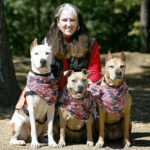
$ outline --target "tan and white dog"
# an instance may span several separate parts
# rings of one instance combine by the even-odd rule
[[[57,85],[52,73],[51,72],[51,68],[52,56],[51,47],[46,43],[42,45],[38,45],[37,43],[37,39],[35,39],[32,43],[30,48],[31,60],[31,68],[32,70],[28,73],[27,80],[27,84],[24,90],[25,95],[26,99],[26,105],[19,109],[16,109],[13,115],[11,120],[12,136],[10,142],[10,144],[19,145],[25,145],[26,140],[31,140],[31,148],[38,148],[42,145],[38,142],[38,138],[42,137],[47,131],[48,137],[48,145],[51,147],[57,147],[57,145],[53,138],[53,123],[55,108],[55,102],[58,92],[57,94],[58,89]],[[18,108],[18,106],[15,107]]]
[[[114,140],[120,138],[124,138],[124,143],[125,147],[130,147],[131,145],[130,141],[129,141],[131,130],[130,111],[132,103],[132,100],[128,90],[128,87],[125,81],[125,76],[126,60],[124,52],[121,52],[120,56],[119,58],[115,57],[113,58],[110,52],[108,52],[105,62],[105,73],[100,84],[99,85],[95,85],[90,87],[93,95],[95,96],[96,103],[98,104],[99,115],[99,119],[98,118],[97,125],[99,120],[99,137],[97,144],[96,142],[96,147],[103,147],[104,145],[104,138]]]
[[[65,90],[64,88],[63,94],[59,101],[60,104],[58,108],[59,112],[60,120],[60,135],[59,146],[62,147],[66,145],[65,139],[66,135],[68,135],[70,139],[75,137],[79,139],[83,139],[86,134],[87,138],[87,145],[89,146],[93,146],[92,129],[92,114],[95,104],[94,106],[94,101],[95,100],[91,99],[91,94],[87,91],[88,83],[88,77],[89,73],[88,70],[84,69],[80,72],[75,72],[71,70],[65,71],[64,74],[67,78],[67,85]],[[82,133],[84,125],[86,125],[86,131]]]

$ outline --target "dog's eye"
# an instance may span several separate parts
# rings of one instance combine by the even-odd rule
[[[82,79],[83,82],[86,82],[88,80],[86,79]]]
[[[121,65],[120,68],[124,68],[124,65]]]
[[[114,68],[114,66],[109,66],[109,68]]]
[[[49,55],[51,53],[47,52],[46,51],[46,55]]]
[[[77,81],[73,79],[72,82],[75,83]]]
[[[37,51],[35,54],[36,55],[38,55]]]

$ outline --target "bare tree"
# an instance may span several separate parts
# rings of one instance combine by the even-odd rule
[[[5,18],[4,11],[4,7],[3,0],[0,0],[0,106],[11,106],[15,105],[17,100],[20,93],[20,88],[16,79],[14,68],[13,66],[11,53],[9,49],[8,33]]]
[[[141,0],[141,5],[140,20],[141,24],[140,26],[140,30],[141,36],[140,34],[141,42],[141,47],[140,51],[143,52],[148,52],[149,50],[149,23],[148,25],[149,21],[148,23],[149,17],[149,8],[150,8],[149,4],[150,4],[149,0]]]

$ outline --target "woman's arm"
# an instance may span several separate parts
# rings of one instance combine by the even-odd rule
[[[90,73],[89,78],[93,83],[94,81],[94,83],[100,79],[101,79],[101,63],[100,54],[97,41],[95,41],[92,48],[91,52],[90,57],[88,68],[88,69]]]

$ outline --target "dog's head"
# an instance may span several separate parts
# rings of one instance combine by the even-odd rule
[[[86,93],[86,90],[88,86],[88,81],[89,83],[88,77],[89,73],[87,69],[84,69],[80,72],[75,72],[72,70],[65,71],[64,74],[67,78],[67,88],[69,92],[74,98],[79,99],[83,97]]]
[[[122,81],[124,79],[126,64],[126,58],[124,52],[122,52],[121,51],[120,56],[119,58],[115,57],[113,58],[110,52],[111,51],[109,51],[106,57],[105,62],[105,69],[106,73],[105,74],[107,79],[111,80],[112,81]]]
[[[50,65],[52,61],[52,53],[51,48],[46,42],[42,45],[38,45],[37,40],[36,38],[31,44],[30,49],[31,58],[31,62],[32,70],[38,73],[44,73],[51,72],[51,68]]]

